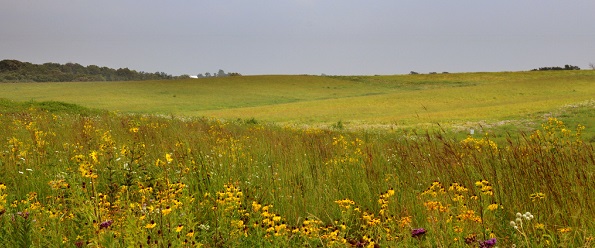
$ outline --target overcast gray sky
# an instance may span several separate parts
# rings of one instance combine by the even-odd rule
[[[595,64],[595,0],[508,0],[492,1],[470,0],[375,0],[371,1],[339,0],[231,0],[206,1],[176,0],[111,0],[93,1],[71,0],[0,0],[0,59],[14,59],[35,63],[56,62],[61,63],[72,62],[88,65],[92,64],[115,68],[126,67],[140,71],[154,72],[161,71],[175,75],[215,72],[219,69],[246,74],[329,74],[333,75],[374,74],[403,74],[412,71],[425,72],[520,71],[545,66],[562,66],[569,63],[586,69],[591,61]]]

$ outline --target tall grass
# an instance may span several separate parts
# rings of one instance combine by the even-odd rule
[[[595,162],[593,145],[581,139],[583,126],[566,126],[562,120],[551,118],[537,131],[509,137],[506,141],[495,142],[489,134],[459,139],[442,132],[428,133],[331,130],[262,124],[251,121],[226,122],[214,119],[197,118],[183,119],[101,112],[83,114],[35,105],[24,110],[5,102],[0,115],[0,168],[0,246],[70,247],[97,246],[108,247],[225,246],[388,246],[397,247],[424,246],[441,247],[476,246],[489,247],[494,242],[503,247],[590,246],[595,236],[594,212]]]

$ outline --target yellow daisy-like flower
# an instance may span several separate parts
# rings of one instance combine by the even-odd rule
[[[184,226],[180,224],[180,225],[177,226],[175,230],[177,233],[181,232],[184,227]]]
[[[399,225],[402,229],[403,228],[407,226],[411,226],[410,225],[412,221],[412,216],[405,216],[407,217],[402,217],[399,221]]]
[[[153,221],[151,221],[151,223],[146,224],[145,228],[150,229],[154,228],[156,225],[157,224]]]
[[[194,236],[194,232],[195,231],[191,230],[185,235],[188,237],[193,237]]]
[[[173,160],[173,158],[171,154],[170,153],[166,153],[165,158],[166,156],[166,160],[168,164],[172,162]]]
[[[498,209],[499,205],[495,203],[492,204],[490,204],[487,208],[489,209],[487,210],[493,211],[497,209]]]
[[[395,194],[395,190],[391,188],[391,190],[390,188],[387,192],[388,196],[393,196]]]
[[[171,213],[172,210],[169,206],[167,207],[166,208],[161,210],[161,211],[163,215],[164,216],[169,215],[167,214]]]

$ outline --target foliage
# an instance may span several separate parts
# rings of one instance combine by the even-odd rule
[[[594,147],[581,139],[584,126],[569,127],[562,120],[551,118],[538,130],[501,143],[493,141],[490,135],[457,139],[442,133],[353,132],[306,128],[280,127],[256,123],[229,123],[214,119],[181,119],[141,115],[126,115],[103,112],[81,116],[75,112],[42,110],[37,103],[24,110],[16,103],[4,102],[0,117],[0,168],[0,240],[6,247],[58,247],[62,246],[141,247],[213,247],[302,247],[307,246],[354,247],[495,247],[544,247],[587,247],[593,244],[595,233],[595,208]],[[529,212],[518,217],[516,212]]]
[[[196,77],[198,78],[213,77],[220,77],[237,76],[241,76],[241,74],[236,72],[226,73],[221,69],[219,69],[217,73],[215,73],[211,74],[210,72],[206,72],[204,75],[199,73]]]
[[[126,68],[113,69],[106,67],[100,67],[95,65],[83,66],[77,63],[70,63],[62,64],[54,63],[34,64],[27,62],[23,62],[16,60],[2,60],[0,63],[0,82],[51,82],[92,81],[118,81],[141,80],[174,79],[178,78],[162,72],[149,73],[145,72],[140,72]]]
[[[530,71],[543,71],[560,70],[580,70],[580,67],[576,66],[568,65],[563,66],[565,67],[541,67],[538,69],[533,69]]]

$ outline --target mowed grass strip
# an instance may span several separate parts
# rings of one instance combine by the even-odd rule
[[[14,83],[0,84],[0,97],[20,101],[45,101],[52,100],[78,104],[84,106],[125,112],[193,116],[203,116],[227,119],[245,119],[254,118],[260,121],[305,124],[333,123],[339,121],[363,123],[397,123],[403,125],[415,125],[421,123],[442,123],[525,118],[528,114],[552,112],[565,105],[592,100],[595,95],[595,71],[548,71],[539,72],[460,73],[452,74],[373,76],[343,76],[331,77],[309,76],[250,76],[169,81],[66,83]]]

